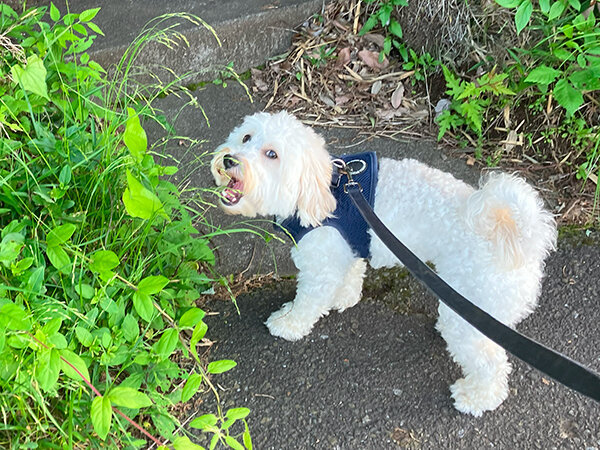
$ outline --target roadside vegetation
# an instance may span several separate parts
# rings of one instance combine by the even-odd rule
[[[598,222],[600,154],[600,27],[598,4],[593,0],[498,0],[491,2],[376,0],[339,0],[331,3],[318,15],[300,27],[289,52],[269,62],[264,69],[253,70],[254,90],[263,94],[270,107],[291,109],[315,125],[360,129],[366,140],[376,135],[395,138],[431,136],[464,157],[467,163],[519,171],[545,192],[561,224],[592,226]]]
[[[181,190],[169,180],[178,166],[164,151],[168,139],[150,144],[142,125],[153,122],[164,128],[166,136],[173,134],[169,124],[152,105],[153,100],[181,87],[183,78],[164,84],[155,79],[150,86],[131,81],[137,55],[149,41],[171,46],[183,44],[172,19],[206,25],[199,18],[183,15],[161,17],[148,25],[110,75],[87,52],[102,30],[93,22],[99,8],[64,15],[54,6],[17,11],[0,4],[0,448],[173,448],[178,450],[200,448],[192,431],[208,433],[211,449],[221,444],[235,448],[252,448],[246,417],[250,411],[241,407],[223,411],[211,378],[236,366],[232,360],[208,361],[202,346],[209,345],[204,311],[195,305],[200,296],[226,284],[214,271],[215,257],[207,241],[213,233],[200,236],[195,225],[204,223],[205,202],[185,201]],[[182,415],[182,404],[202,395],[216,396],[216,411],[199,412],[202,406]]]

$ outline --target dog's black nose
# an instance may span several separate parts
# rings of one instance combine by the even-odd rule
[[[223,158],[223,162],[225,169],[228,169],[234,167],[238,165],[238,161],[231,155],[230,154],[226,154]]]

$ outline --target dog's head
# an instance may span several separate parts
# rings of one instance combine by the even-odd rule
[[[332,164],[323,139],[291,115],[285,112],[275,114],[259,113],[246,117],[241,126],[233,130],[226,142],[217,149],[211,165],[211,171],[218,186],[224,186],[221,195],[221,205],[226,212],[250,217],[275,215],[283,219],[297,214],[303,226],[317,226],[335,210],[335,200],[330,190]]]

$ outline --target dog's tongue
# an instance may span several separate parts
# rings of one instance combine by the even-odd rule
[[[222,195],[223,201],[227,204],[232,205],[237,203],[242,198],[243,194],[243,185],[242,181],[232,178],[225,189],[223,190]]]

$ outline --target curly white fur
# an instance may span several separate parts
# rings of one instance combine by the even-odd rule
[[[460,293],[507,325],[513,327],[534,310],[540,290],[545,258],[555,247],[557,234],[554,219],[543,207],[543,200],[526,182],[514,176],[497,173],[488,174],[477,190],[448,174],[411,159],[399,161],[382,158],[380,162],[379,180],[375,200],[375,212],[397,237],[422,260],[433,262],[439,275]],[[335,201],[329,189],[332,167],[323,139],[288,113],[275,114],[259,113],[246,118],[217,151],[212,163],[212,172],[219,187],[229,185],[222,207],[229,213],[249,216],[274,214],[282,219],[296,214],[304,225],[317,226],[292,249],[292,257],[299,271],[296,298],[270,316],[266,324],[273,335],[289,340],[297,340],[307,335],[317,320],[333,309],[342,311],[360,301],[366,262],[357,257],[335,228],[318,226],[335,210]],[[440,302],[436,328],[445,339],[450,356],[461,366],[464,376],[450,387],[457,410],[478,416],[499,406],[508,394],[507,378],[511,370],[505,351],[485,337]],[[374,268],[400,265],[399,260],[372,234],[370,263]],[[231,193],[234,186],[241,192]]]

